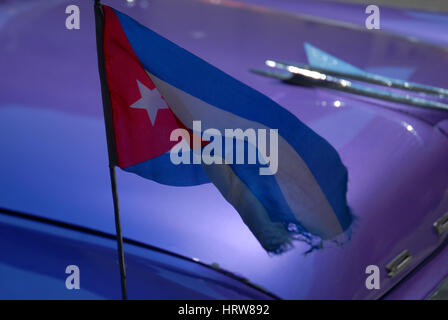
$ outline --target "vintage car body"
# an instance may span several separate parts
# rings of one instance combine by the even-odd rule
[[[306,299],[426,299],[448,275],[448,253],[446,233],[438,234],[432,225],[448,212],[448,112],[424,109],[328,90],[290,85],[249,72],[249,68],[264,68],[264,61],[270,58],[307,63],[304,43],[308,43],[359,68],[384,75],[447,88],[448,40],[443,32],[448,20],[442,15],[384,8],[382,18],[383,30],[366,30],[364,6],[312,1],[222,0],[199,0],[104,1],[276,101],[329,141],[339,152],[349,171],[348,202],[356,217],[351,240],[341,247],[327,248],[304,255],[306,247],[297,242],[295,249],[278,256],[268,256],[234,210],[211,184],[185,188],[164,186],[118,170],[117,176],[128,272],[129,298]],[[10,1],[0,4],[0,175],[0,298],[120,298],[119,271],[115,254],[113,209],[108,174],[106,145],[96,55],[93,9],[91,1]],[[70,4],[80,5],[81,29],[72,31],[65,28],[65,7]],[[388,277],[386,266],[405,249],[410,252],[412,259],[396,276]],[[81,290],[65,289],[65,267],[74,264],[81,269]],[[380,268],[380,290],[370,290],[365,287],[366,269],[371,264]]]

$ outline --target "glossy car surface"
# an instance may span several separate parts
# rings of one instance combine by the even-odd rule
[[[434,252],[446,243],[446,235],[438,236],[432,224],[448,211],[448,112],[423,109],[322,89],[293,86],[248,72],[250,67],[264,68],[265,60],[270,58],[307,63],[309,58],[304,49],[305,42],[363,70],[384,75],[447,88],[448,48],[446,35],[439,31],[448,23],[436,14],[419,15],[383,8],[385,30],[368,30],[363,26],[364,6],[322,3],[321,9],[307,1],[298,4],[291,1],[211,1],[163,0],[126,2],[117,0],[103,2],[126,13],[152,29],[278,102],[330,142],[339,152],[349,171],[348,201],[356,218],[351,241],[343,246],[319,250],[305,256],[306,247],[297,242],[295,249],[280,256],[267,255],[233,209],[211,184],[185,188],[165,186],[117,170],[124,237],[210,264],[217,263],[223,268],[247,278],[280,298],[293,299],[368,299],[384,297],[424,299],[448,274],[446,249],[437,251],[440,260],[424,278],[426,286],[418,286],[418,276],[406,276],[429,259],[435,259]],[[113,209],[109,183],[106,146],[96,55],[93,9],[91,1],[10,1],[0,4],[0,100],[0,207],[114,234]],[[35,294],[24,294],[19,284],[24,277],[43,276],[43,282],[57,279],[56,288],[64,285],[66,264],[79,264],[88,274],[83,282],[92,298],[119,298],[119,273],[113,257],[113,241],[89,235],[89,244],[81,243],[67,231],[57,231],[59,239],[39,223],[0,214],[3,252],[0,262],[0,277],[12,285],[0,285],[0,297],[70,297],[36,289]],[[126,248],[130,298],[272,298],[238,280],[207,268],[206,288],[198,288],[196,282],[203,266],[151,252],[137,255],[129,244]],[[385,266],[405,249],[412,253],[412,262],[395,277],[388,277]],[[81,30],[66,30],[65,25],[65,7],[69,4],[79,4],[81,15]],[[381,290],[369,290],[365,287],[366,267],[373,264],[381,269]],[[420,24],[430,25],[427,33],[421,27],[411,27]],[[408,290],[398,291],[408,282]],[[402,25],[410,25],[403,34]]]

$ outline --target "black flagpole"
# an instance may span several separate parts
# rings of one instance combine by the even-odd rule
[[[117,244],[120,272],[121,283],[122,299],[127,300],[126,275],[126,271],[124,257],[123,243],[123,239],[121,229],[120,216],[119,209],[118,196],[117,192],[116,183],[115,166],[110,164],[109,167],[110,177],[113,197],[114,211],[115,221],[115,225],[117,237]]]
[[[113,130],[112,114],[111,109],[110,96],[106,80],[106,75],[104,57],[104,14],[99,0],[95,0],[94,6],[97,44],[98,64],[101,84],[102,98],[107,140],[109,164],[109,170],[111,185],[113,199],[117,245],[120,271],[122,299],[127,300],[126,277],[126,272],[123,247],[123,239],[121,229],[119,206],[116,182],[115,167],[117,163],[117,156]]]

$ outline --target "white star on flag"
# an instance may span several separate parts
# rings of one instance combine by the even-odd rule
[[[159,109],[168,109],[166,102],[162,98],[157,89],[151,90],[140,82],[141,81],[137,80],[138,87],[140,92],[141,98],[131,105],[129,106],[132,108],[144,109],[146,110],[151,123],[153,126],[155,121],[157,113]]]

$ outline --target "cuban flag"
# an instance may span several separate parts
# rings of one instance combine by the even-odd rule
[[[98,53],[110,162],[126,171],[163,184],[185,187],[212,182],[223,196],[235,209],[265,250],[271,253],[281,253],[292,247],[295,240],[305,241],[312,248],[321,247],[325,240],[338,241],[345,240],[353,219],[346,201],[347,171],[335,149],[288,111],[261,93],[249,87],[120,12],[107,6],[96,4]],[[229,137],[228,131],[255,132],[257,136]],[[173,131],[178,133],[173,140]]]

